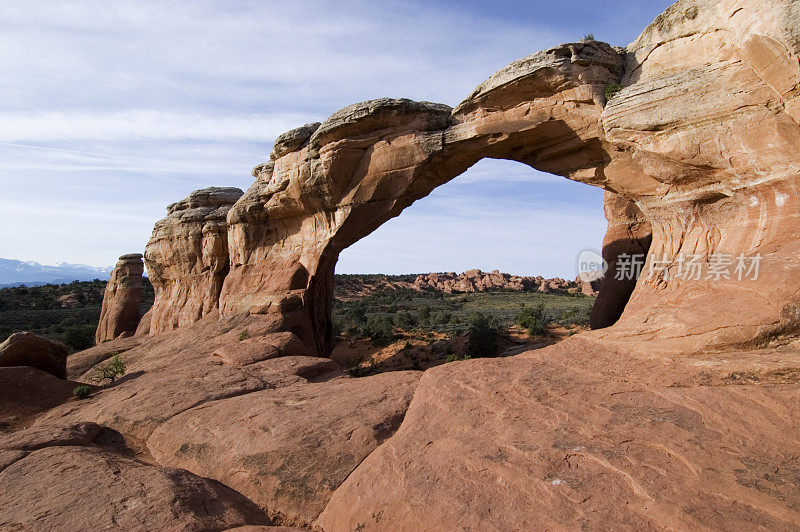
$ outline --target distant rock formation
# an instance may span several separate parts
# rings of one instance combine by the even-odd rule
[[[515,276],[495,270],[487,273],[477,269],[472,269],[457,275],[453,272],[445,273],[434,273],[418,276],[413,284],[420,290],[431,289],[447,292],[480,292],[495,289],[522,291],[537,291],[545,293],[581,293],[592,296],[596,295],[601,281],[585,282],[578,277],[573,281],[557,278],[547,279],[540,276],[533,277]]]
[[[44,338],[30,332],[19,332],[12,335],[0,344],[0,367],[29,366],[40,370],[62,379],[66,379],[66,361],[70,350],[67,346],[59,342]]]
[[[517,276],[493,270],[492,272],[484,272],[478,269],[473,269],[459,274],[453,272],[420,274],[412,281],[401,280],[391,276],[367,276],[349,275],[336,277],[334,293],[335,297],[342,299],[349,299],[365,296],[378,290],[402,290],[457,292],[480,292],[490,290],[535,291],[546,293],[574,294],[579,292],[589,296],[596,296],[603,280],[583,281],[579,276],[573,281],[557,278],[547,279],[540,276]]]
[[[140,308],[143,297],[142,277],[144,269],[141,254],[127,254],[120,257],[118,262],[111,274],[105,290],[100,318],[95,338],[97,344],[120,337],[122,335],[131,335],[135,333],[140,320]]]

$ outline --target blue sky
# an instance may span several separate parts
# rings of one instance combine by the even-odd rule
[[[616,45],[625,45],[672,2],[659,0],[590,2],[581,0],[514,2],[454,1],[221,2],[32,2],[8,0],[0,3],[0,100],[0,180],[4,207],[0,212],[0,258],[110,265],[120,254],[142,250],[156,220],[164,216],[166,206],[196,189],[212,185],[249,187],[251,167],[265,160],[275,137],[285,130],[319,119],[352,102],[387,96],[456,104],[493,72],[518,57],[589,34]],[[485,268],[527,274],[574,275],[574,258],[580,249],[599,246],[604,229],[600,191],[509,162],[484,160],[343,253],[338,271],[394,273]]]

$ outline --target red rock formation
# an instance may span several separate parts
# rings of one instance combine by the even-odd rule
[[[623,263],[626,255],[630,257],[641,257],[642,267],[652,239],[651,226],[634,202],[627,200],[610,192],[605,192],[604,197],[605,214],[608,221],[608,227],[603,243],[603,258],[606,262],[608,269],[590,317],[590,324],[593,329],[607,328],[617,322],[624,310],[637,283],[636,276],[617,275],[625,269]]]
[[[149,333],[153,334],[191,324],[217,308],[221,287],[229,268],[226,217],[229,209],[242,195],[241,189],[212,187],[194,192],[183,200],[167,207],[168,215],[156,224],[151,238],[146,247],[144,256],[149,278],[155,290],[155,302],[149,313]]]
[[[41,370],[62,379],[66,377],[67,357],[70,349],[62,343],[42,337],[30,332],[20,332],[12,335],[0,344],[0,367],[27,366]]]
[[[367,295],[378,290],[403,290],[456,292],[479,292],[491,290],[536,291],[543,285],[549,292],[566,293],[582,293],[589,296],[596,296],[602,281],[598,279],[588,282],[577,278],[573,281],[558,278],[546,279],[540,276],[534,277],[518,276],[502,273],[497,270],[487,273],[477,269],[458,274],[454,272],[420,274],[411,282],[380,277],[363,277],[355,276],[337,277],[335,281],[335,297],[342,299],[350,299]]]
[[[328,354],[331,346],[329,308],[333,287],[333,270],[339,252],[439,185],[452,179],[483,157],[509,158],[582,181],[599,183],[597,169],[605,160],[600,122],[604,86],[619,79],[624,61],[618,51],[602,43],[580,43],[560,46],[513,63],[490,78],[455,110],[438,104],[384,99],[353,105],[332,115],[316,129],[310,126],[290,134],[296,150],[278,149],[269,163],[255,168],[256,183],[232,208],[228,218],[231,268],[222,290],[219,309],[224,317],[247,313],[267,315],[276,329],[298,333],[313,353]]]
[[[55,377],[48,373],[28,366],[17,366],[13,367],[0,367],[0,429],[4,430],[17,425],[28,426],[33,417],[68,400],[72,395],[73,384],[68,381]]]
[[[229,272],[219,293],[219,313],[214,293],[225,272],[223,252],[201,253],[205,245],[219,251],[224,233],[220,214],[213,215],[213,231],[203,231],[208,210],[195,219],[176,208],[157,228],[147,256],[161,291],[150,337],[121,354],[132,374],[84,401],[67,401],[38,416],[34,425],[89,422],[106,425],[141,462],[90,445],[45,448],[20,459],[16,447],[0,455],[0,486],[15,493],[0,514],[29,527],[31,510],[84,525],[79,516],[119,506],[134,483],[163,496],[135,500],[137,507],[156,512],[148,527],[223,527],[226,518],[209,523],[207,512],[161,512],[179,494],[208,491],[207,482],[189,472],[162,468],[171,463],[236,486],[282,522],[316,525],[325,530],[586,528],[593,529],[792,529],[800,527],[797,455],[800,442],[797,388],[800,377],[800,308],[795,283],[800,273],[798,226],[800,9],[795,2],[772,0],[681,0],[659,17],[626,51],[595,42],[564,45],[518,60],[491,77],[454,110],[435,104],[385,99],[349,106],[326,120],[282,135],[269,162],[254,169],[256,183],[227,213]],[[310,354],[326,354],[330,347],[329,307],[338,252],[484,157],[508,158],[614,192],[607,196],[609,227],[603,254],[613,263],[622,264],[624,251],[648,248],[645,270],[659,260],[662,272],[677,273],[683,255],[694,255],[706,270],[716,254],[762,256],[759,279],[643,277],[625,304],[631,284],[607,283],[605,325],[625,305],[617,324],[514,357],[447,363],[417,376],[409,374],[352,379],[321,358],[280,356],[264,346],[274,337],[298,339]],[[68,473],[67,484],[101,486],[112,469],[121,473],[119,492],[79,489],[77,498],[60,490]],[[620,81],[624,87],[606,103],[604,88]],[[238,502],[223,507],[239,522]],[[415,394],[397,431],[407,397]],[[473,271],[469,283],[488,282]],[[79,464],[66,472],[59,464]]]
[[[515,276],[495,270],[489,273],[476,269],[457,274],[453,272],[419,275],[414,282],[415,286],[422,290],[427,289],[449,292],[477,292],[495,289],[526,291],[534,291],[543,283],[548,283],[552,280],[545,280],[540,277],[531,277]],[[558,290],[564,292],[570,289],[578,290],[579,286],[573,282],[553,279],[558,283]]]
[[[267,390],[211,403],[174,417],[159,427],[148,440],[148,448],[159,463],[184,468],[198,475],[217,479],[232,487],[269,511],[271,517],[283,524],[306,525],[312,522],[324,508],[334,491],[363,459],[395,432],[401,421],[420,376],[420,372],[392,372],[360,379],[338,379],[314,385],[302,384],[275,390]],[[228,430],[219,434],[220,419],[229,419]]]
[[[143,296],[142,279],[144,268],[141,254],[126,254],[121,257],[111,274],[105,290],[100,318],[95,338],[97,344],[117,338],[123,335],[129,336],[135,333],[140,320],[140,308]]]
[[[617,242],[643,248],[649,223],[653,242],[644,269],[647,273],[657,260],[667,263],[668,280],[655,276],[638,283],[619,324],[602,338],[691,338],[688,343],[719,346],[761,341],[797,327],[791,300],[781,305],[764,304],[761,287],[770,286],[769,302],[793,297],[783,288],[800,273],[793,270],[795,181],[800,165],[795,146],[800,137],[796,116],[797,56],[793,34],[796,17],[790,3],[722,2],[681,2],[662,15],[626,51],[595,42],[564,45],[516,61],[487,80],[453,111],[434,104],[387,99],[357,104],[337,112],[317,128],[312,124],[286,135],[292,142],[279,144],[270,162],[255,169],[256,183],[229,212],[231,270],[221,293],[220,310],[224,317],[248,312],[267,315],[277,329],[298,333],[312,352],[325,355],[330,351],[329,303],[334,265],[339,252],[436,187],[456,176],[482,157],[508,158],[614,192],[620,199],[609,202],[611,225],[605,253],[619,253]],[[761,279],[677,279],[683,255],[697,256],[706,272],[720,256],[762,257]],[[596,326],[613,324],[625,302],[631,286],[612,286],[595,313]],[[630,205],[641,213],[634,230],[622,222]],[[619,81],[624,87],[606,103],[603,89]],[[731,304],[746,308],[745,312],[730,312]],[[671,348],[686,349],[679,339]]]

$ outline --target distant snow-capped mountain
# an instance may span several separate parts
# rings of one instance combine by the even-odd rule
[[[89,281],[95,279],[107,280],[113,267],[99,267],[61,262],[55,265],[43,265],[33,261],[24,261],[0,258],[0,286],[19,285],[19,284],[36,285],[49,283],[56,284],[68,283],[76,280],[83,281]]]

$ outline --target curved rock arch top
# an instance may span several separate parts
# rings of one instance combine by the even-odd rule
[[[797,180],[800,175],[800,99],[796,11],[788,1],[704,0],[677,2],[625,49],[594,41],[561,45],[520,59],[495,73],[454,109],[438,104],[397,99],[376,99],[346,107],[324,121],[286,132],[277,139],[269,161],[254,168],[255,183],[242,196],[205,191],[171,207],[168,217],[158,223],[144,257],[158,295],[151,314],[150,334],[189,324],[217,311],[222,317],[259,316],[264,334],[283,332],[298,336],[311,354],[327,355],[331,350],[330,313],[334,266],[341,251],[484,157],[508,159],[605,189],[609,229],[603,248],[612,262],[619,253],[649,249],[648,266],[657,258],[674,274],[683,254],[699,255],[706,264],[714,255],[760,255],[764,261],[759,279],[679,279],[658,275],[641,279],[617,325],[591,334],[609,341],[662,338],[662,348],[683,348],[680,339],[691,337],[695,345],[726,345],[759,341],[797,329],[800,300],[786,284],[800,274],[800,248],[793,237],[798,216]],[[633,286],[612,282],[606,283],[592,321],[607,326],[619,315]],[[606,88],[618,83],[622,90],[606,102]]]

